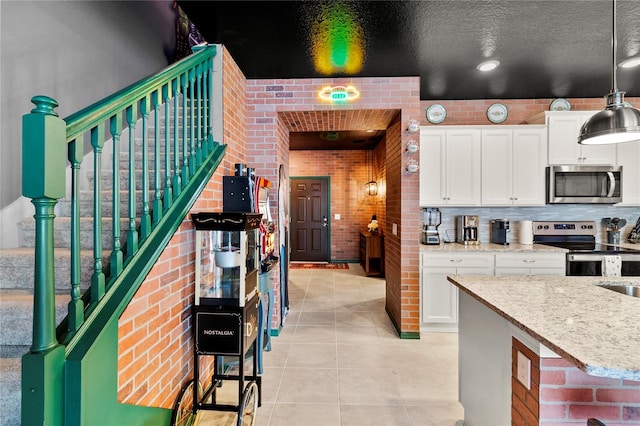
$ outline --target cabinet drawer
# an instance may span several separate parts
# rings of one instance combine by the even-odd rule
[[[565,255],[562,253],[544,254],[522,253],[520,254],[496,254],[495,258],[496,268],[529,268],[533,269],[538,268],[558,268],[563,269],[565,266]]]
[[[494,256],[491,254],[458,254],[452,253],[444,254],[422,253],[422,267],[447,267],[464,268],[468,267],[493,268],[493,262]]]

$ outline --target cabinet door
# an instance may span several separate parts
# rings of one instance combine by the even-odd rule
[[[616,205],[640,205],[640,141],[636,142],[631,142],[616,144],[618,165],[623,166],[623,172],[622,203]]]
[[[446,131],[442,129],[438,129],[427,127],[422,127],[420,134],[420,184],[420,195],[419,199],[420,205],[424,207],[431,206],[440,206],[446,203],[444,192],[444,176],[443,167],[445,163],[444,157],[445,153]]]
[[[431,267],[422,269],[422,323],[457,323],[457,309],[458,305],[457,294],[457,287],[447,280],[447,275],[456,275],[456,268],[450,267]]]
[[[546,128],[541,127],[530,129],[514,129],[513,134],[513,141],[512,192],[513,204],[530,206],[537,205],[545,205],[545,170],[547,163],[547,153]]]
[[[548,146],[549,164],[577,164],[581,162],[580,144],[576,143],[582,121],[582,115],[569,112],[559,112],[554,114],[549,114],[547,118],[548,130]]]
[[[481,144],[481,170],[481,199],[482,205],[509,205],[513,204],[513,199],[512,176],[514,172],[512,166],[513,150],[513,130],[496,129],[482,129]]]
[[[616,150],[614,144],[609,144],[607,145],[581,145],[581,164],[610,165],[616,164]],[[578,135],[581,125],[588,120],[595,112],[580,114],[580,126],[578,129]]]
[[[481,134],[479,129],[451,129],[447,131],[446,140],[445,165],[445,191],[448,205],[465,206],[474,206],[480,204],[481,178]]]

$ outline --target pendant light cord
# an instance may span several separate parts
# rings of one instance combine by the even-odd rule
[[[616,60],[617,42],[616,27],[617,29],[616,22],[616,0],[612,0],[613,8],[613,20],[612,43],[612,84],[613,88],[612,89],[612,93],[618,92],[617,83],[617,65]]]

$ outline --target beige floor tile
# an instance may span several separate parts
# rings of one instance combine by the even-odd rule
[[[327,298],[325,299],[305,300],[302,305],[301,310],[303,312],[318,312],[334,310],[335,308],[335,303],[333,298]]]
[[[340,398],[340,403],[350,405],[387,405],[404,406],[404,401],[400,398],[396,380],[394,379],[392,370],[351,369],[341,368],[338,371],[339,376]]]
[[[336,324],[342,326],[373,326],[374,322],[370,312],[368,311],[339,311],[335,313],[336,317]]]
[[[324,312],[301,312],[298,321],[298,325],[327,325],[334,326],[336,325],[336,321],[335,317],[336,315],[334,311],[326,311]]]
[[[270,426],[340,426],[340,408],[338,404],[321,404],[306,403],[302,404],[275,404],[271,418]]]
[[[292,344],[287,362],[287,368],[291,367],[312,368],[325,368],[337,369],[337,364],[336,346],[335,343],[331,344],[321,343],[312,343],[296,344]]]
[[[439,369],[443,368],[440,362],[430,349],[421,347],[413,342],[394,342],[382,342],[352,344],[338,344],[338,364],[340,368],[396,369],[407,369],[412,370],[416,368],[427,366],[435,366]]]
[[[459,403],[453,402],[452,403],[440,405],[406,407],[407,412],[411,420],[413,426],[458,426],[463,424],[464,412],[463,408]]]
[[[285,370],[276,401],[278,403],[308,403],[337,404],[339,400],[339,394],[337,373],[337,369],[322,369],[300,368],[288,367]]]
[[[378,328],[375,326],[360,326],[356,327],[352,326],[346,326],[338,325],[336,328],[337,342],[341,344],[372,343],[379,342],[381,338],[378,334]]]
[[[296,328],[296,332],[292,343],[330,343],[334,344],[337,342],[336,329],[333,325],[308,325],[310,326],[300,325]]]
[[[366,425],[375,426],[411,426],[411,421],[404,406],[357,405],[353,405],[341,404],[340,411],[341,426],[362,426]]]

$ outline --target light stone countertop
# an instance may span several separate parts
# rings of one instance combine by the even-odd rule
[[[559,355],[590,375],[640,381],[640,299],[599,287],[598,284],[625,284],[640,286],[640,277],[569,277],[515,276],[449,276],[448,280]]]
[[[567,249],[540,244],[524,245],[516,243],[512,243],[508,245],[504,245],[488,243],[482,243],[478,245],[466,245],[458,243],[442,243],[438,245],[428,245],[420,244],[420,252],[451,253],[533,253],[567,253]]]

